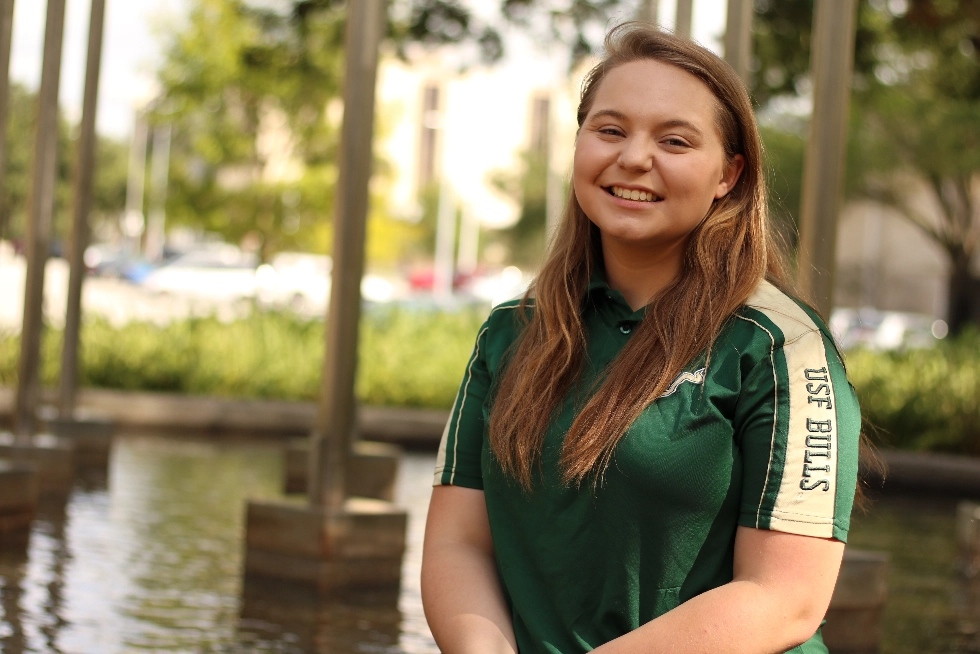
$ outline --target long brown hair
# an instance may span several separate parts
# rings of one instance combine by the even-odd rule
[[[738,181],[728,194],[716,200],[688,241],[680,274],[655,296],[631,339],[602,375],[598,387],[580,409],[564,440],[560,463],[564,483],[578,485],[591,475],[598,485],[624,432],[694,358],[706,352],[722,328],[764,277],[787,289],[786,266],[768,223],[761,143],[749,95],[733,68],[705,48],[644,23],[626,23],[611,30],[605,39],[605,56],[584,79],[578,111],[579,128],[590,111],[600,85],[609,71],[628,62],[650,59],[677,67],[700,79],[718,100],[717,123],[727,159],[741,153],[746,163]],[[489,426],[490,445],[503,470],[530,491],[549,422],[581,373],[586,343],[580,310],[592,272],[603,268],[599,231],[584,213],[571,189],[562,219],[541,272],[522,300],[521,316],[531,314],[496,390]],[[533,296],[533,312],[524,311]]]

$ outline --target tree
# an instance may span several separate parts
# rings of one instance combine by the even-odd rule
[[[7,155],[0,198],[0,238],[16,238],[23,235],[27,222],[26,215],[33,155],[32,153],[37,104],[37,95],[18,83],[10,84],[8,107]],[[94,182],[93,219],[98,220],[114,220],[121,214],[125,201],[127,144],[99,136],[97,150],[97,166]],[[76,158],[73,131],[63,114],[59,112],[54,223],[51,228],[56,241],[53,245],[57,248],[57,241],[67,239],[72,197],[72,180]]]
[[[956,333],[970,322],[980,323],[980,279],[972,267],[980,244],[980,65],[980,0],[908,0],[901,2],[862,0],[859,7],[846,192],[851,196],[871,198],[892,207],[941,247],[950,260],[948,323]],[[766,0],[756,3],[755,50],[758,62],[752,93],[763,106],[771,106],[776,98],[805,93],[809,83],[809,40],[812,0]],[[926,192],[929,209],[911,195]]]

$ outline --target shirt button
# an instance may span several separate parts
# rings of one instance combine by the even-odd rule
[[[630,333],[632,328],[630,324],[628,323],[621,323],[619,327],[620,331],[624,334],[628,334]]]

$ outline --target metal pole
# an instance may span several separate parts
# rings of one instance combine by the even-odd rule
[[[76,165],[70,253],[70,270],[60,378],[59,414],[62,419],[70,419],[74,411],[77,386],[82,285],[85,273],[84,254],[89,238],[88,217],[91,209],[97,140],[95,129],[102,48],[105,7],[105,0],[92,0],[83,106],[78,145],[78,156]]]
[[[14,0],[0,0],[0,198],[3,194],[6,164],[6,138],[8,118],[9,90],[9,75],[12,35]],[[0,210],[0,241],[5,234],[8,217],[8,208],[3,206]]]
[[[676,34],[685,38],[691,38],[693,13],[693,0],[677,0],[676,6],[675,31]]]
[[[142,230],[144,222],[143,206],[146,162],[146,153],[148,129],[144,112],[137,112],[129,154],[126,202],[122,228],[127,239],[127,245],[134,254],[139,251],[139,243],[138,238]],[[132,246],[135,238],[135,247]]]
[[[642,0],[637,16],[637,20],[658,24],[658,18],[659,0]]]
[[[145,251],[147,258],[157,262],[162,260],[165,242],[165,226],[166,216],[165,207],[169,178],[169,167],[172,125],[166,124],[157,126],[153,133],[153,150],[151,162],[151,184],[149,217],[147,225]]]
[[[724,40],[724,58],[731,65],[748,88],[750,86],[749,69],[751,54],[751,43],[753,8],[753,0],[728,0],[726,30]]]
[[[837,222],[841,205],[849,104],[856,29],[857,0],[817,0],[815,5],[811,57],[811,67],[814,84],[814,102],[804,166],[800,228],[799,271],[801,286],[820,314],[827,318],[832,307],[836,250]]]
[[[438,205],[435,255],[433,281],[433,296],[440,301],[447,301],[451,296],[453,291],[454,265],[454,254],[456,238],[457,209],[454,195],[444,170],[442,175]]]
[[[41,338],[45,265],[49,252],[55,189],[58,123],[58,96],[65,12],[65,0],[48,0],[41,82],[38,97],[38,107],[31,186],[28,205],[26,281],[15,413],[15,431],[21,443],[33,435],[36,425],[36,412],[39,390],[39,359]]]
[[[317,431],[313,434],[309,496],[310,503],[334,512],[342,511],[345,492],[345,469],[355,429],[356,410],[354,393],[357,359],[358,327],[361,301],[360,284],[364,267],[365,232],[368,208],[368,184],[371,176],[376,74],[379,46],[386,24],[387,0],[356,0],[348,4],[345,53],[344,114],[341,135],[334,224],[332,285],[328,319],[322,392],[317,421]]]

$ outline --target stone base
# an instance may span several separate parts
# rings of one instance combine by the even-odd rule
[[[37,475],[39,495],[67,496],[71,490],[74,480],[74,445],[69,440],[48,434],[37,434],[20,441],[8,432],[0,432],[0,457],[18,462],[28,463],[34,467]]]
[[[341,513],[332,515],[323,509],[305,504],[250,501],[247,506],[245,572],[247,576],[265,577],[310,585],[322,592],[347,592],[359,589],[397,589],[400,584],[402,558],[405,548],[407,514],[387,502],[364,498],[348,498]]]
[[[882,634],[882,620],[887,593],[887,578],[891,560],[887,553],[861,551],[847,548],[823,629],[823,638],[831,654],[870,654],[879,652]]]
[[[959,553],[958,568],[966,578],[980,581],[980,504],[966,501],[962,501],[957,505],[956,522],[956,530]]]
[[[9,545],[14,546],[25,544],[34,518],[36,514],[39,500],[38,478],[34,468],[29,464],[0,459],[0,546],[5,547]]]
[[[50,417],[42,417],[42,423],[48,433],[71,441],[75,448],[75,465],[79,467],[107,467],[112,440],[115,430],[115,423],[110,419],[79,411],[71,418],[61,418],[54,415]]]
[[[348,464],[345,484],[347,496],[371,498],[390,502],[394,500],[394,495],[398,469],[401,457],[401,449],[395,445],[366,441],[358,441],[353,444],[352,451]],[[291,440],[287,447],[285,459],[285,493],[306,493],[309,470],[310,442],[308,438]]]

